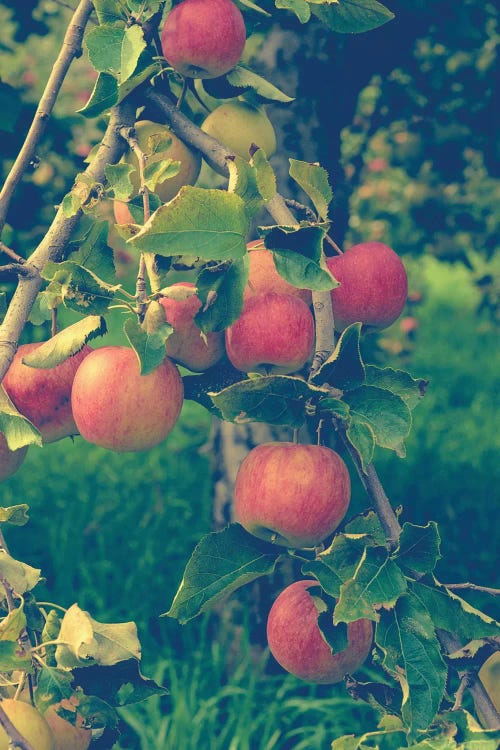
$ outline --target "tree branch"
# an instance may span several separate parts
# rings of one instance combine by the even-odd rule
[[[32,272],[33,276],[20,278],[19,282],[0,329],[0,381],[2,380],[13,358],[20,335],[28,318],[35,299],[41,287],[42,280],[39,274],[47,262],[59,259],[80,219],[81,211],[68,218],[64,216],[62,207],[60,207],[47,233],[22,268]],[[105,182],[104,166],[109,163],[115,163],[120,159],[125,147],[125,141],[119,136],[119,129],[124,126],[130,127],[134,123],[135,107],[128,103],[124,102],[112,109],[107,129],[95,157],[84,173],[93,181],[97,183]]]
[[[26,138],[0,193],[0,235],[3,229],[11,199],[16,187],[33,158],[38,144],[42,136],[65,77],[74,58],[81,55],[81,46],[85,27],[93,9],[93,4],[88,0],[81,0],[66,31],[61,49],[52,70]]]
[[[500,596],[500,589],[478,585],[473,583],[462,583],[450,584],[446,583],[442,585],[451,590],[455,590],[466,589],[477,591],[490,594],[494,596]]]

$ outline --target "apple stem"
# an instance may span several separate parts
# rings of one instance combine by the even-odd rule
[[[51,336],[54,337],[57,333],[58,328],[57,321],[57,308],[53,308],[51,311]]]
[[[13,250],[0,240],[0,251],[12,258],[17,263],[22,264],[26,263],[26,259],[19,255]]]
[[[21,750],[35,750],[32,744],[20,734],[7,715],[0,702],[0,724],[4,729],[11,741],[12,746]]]
[[[180,110],[181,107],[184,101],[188,88],[188,82],[187,78],[183,77],[182,82],[182,88],[180,94],[176,103],[176,109]]]

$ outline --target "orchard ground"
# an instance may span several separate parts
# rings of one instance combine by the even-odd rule
[[[321,749],[338,734],[357,732],[371,720],[371,709],[363,703],[353,704],[340,686],[311,687],[269,669],[266,653],[259,654],[249,645],[248,624],[243,620],[236,630],[238,641],[231,644],[209,637],[209,618],[199,619],[182,628],[170,619],[157,617],[169,607],[191,550],[211,525],[209,455],[203,450],[209,434],[210,418],[202,408],[187,401],[178,425],[164,443],[146,454],[116,454],[86,443],[81,439],[60,441],[41,451],[33,446],[18,474],[3,483],[3,505],[28,502],[32,519],[27,527],[7,529],[12,554],[41,569],[48,581],[36,596],[68,606],[76,599],[102,621],[136,620],[143,645],[144,673],[168,684],[171,696],[149,700],[123,713],[133,728],[122,740],[122,748],[179,747],[206,750]],[[489,550],[499,548],[500,539],[492,539],[491,504],[500,479],[497,459],[500,437],[494,422],[496,333],[488,318],[474,315],[479,299],[468,270],[425,258],[410,262],[410,288],[422,291],[424,301],[409,313],[419,320],[411,363],[412,372],[431,381],[427,393],[416,411],[405,461],[379,451],[375,462],[395,504],[404,504],[405,519],[419,524],[435,518],[443,530],[442,559],[436,573],[443,582],[474,581],[498,585],[496,563]],[[367,507],[363,491],[353,480],[353,511]],[[466,593],[468,600],[498,618],[478,594]],[[383,334],[384,339],[400,336],[397,323]],[[405,367],[395,356],[388,364]],[[122,343],[117,332],[112,343]],[[332,702],[343,709],[332,712]]]

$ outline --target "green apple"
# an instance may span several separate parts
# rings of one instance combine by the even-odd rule
[[[48,723],[39,711],[29,703],[23,701],[7,698],[2,700],[1,705],[10,720],[18,731],[32,746],[36,750],[55,750],[54,738]],[[10,750],[12,746],[10,739],[4,728],[0,725],[0,750]]]
[[[268,117],[263,107],[256,107],[246,102],[240,101],[230,101],[222,104],[211,112],[202,124],[202,130],[217,139],[231,151],[245,159],[249,160],[249,150],[252,145],[257,146],[263,150],[268,157],[272,156],[276,149],[276,138],[273,126]]]

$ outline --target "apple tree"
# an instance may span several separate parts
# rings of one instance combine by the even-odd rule
[[[284,668],[307,681],[328,684],[344,681],[349,694],[380,709],[381,722],[359,737],[332,738],[334,750],[375,747],[496,748],[499,736],[499,713],[476,673],[499,650],[499,623],[466,602],[433,574],[440,555],[440,531],[433,520],[421,527],[405,520],[404,508],[394,509],[372,463],[376,445],[404,457],[414,412],[429,383],[407,372],[368,364],[361,353],[364,335],[389,326],[402,313],[408,293],[406,271],[398,254],[381,239],[341,249],[335,241],[331,181],[324,167],[289,157],[289,176],[307,202],[283,199],[270,158],[280,147],[264,106],[271,101],[286,105],[290,97],[243,62],[245,43],[262,20],[294,13],[301,23],[321,22],[324,34],[359,34],[391,21],[393,14],[376,0],[276,0],[276,4],[228,0],[183,0],[172,5],[158,0],[81,0],[75,10],[27,136],[0,192],[0,229],[6,230],[12,196],[35,155],[71,63],[84,50],[96,73],[94,89],[78,114],[84,120],[106,119],[106,131],[61,201],[44,236],[26,259],[15,251],[15,233],[0,248],[10,258],[0,271],[17,282],[0,325],[0,472],[3,479],[18,470],[30,445],[41,446],[72,434],[113,451],[145,451],[162,441],[175,425],[184,399],[197,401],[222,423],[267,425],[288,437],[258,444],[237,469],[232,523],[198,541],[167,615],[184,624],[249,582],[268,576],[292,558],[301,574],[276,599],[269,612],[267,632],[271,653]],[[42,572],[12,558],[1,535],[2,667],[11,691],[0,704],[1,741],[28,750],[62,747],[111,747],[116,740],[117,708],[166,690],[140,674],[141,651],[134,623],[100,623],[76,604],[65,610],[38,602],[34,591]],[[121,243],[135,264],[135,290],[130,292],[117,275],[113,248]],[[358,516],[349,515],[351,470],[358,474],[367,494],[367,510]],[[51,326],[51,336],[42,343],[17,346],[26,323]],[[0,509],[2,523],[23,525],[27,507],[23,504]],[[359,682],[353,674],[368,658],[378,670],[379,681]],[[122,322],[124,346],[105,344],[110,319]],[[461,706],[465,689],[473,695],[477,717]],[[88,345],[104,336],[103,346]]]

